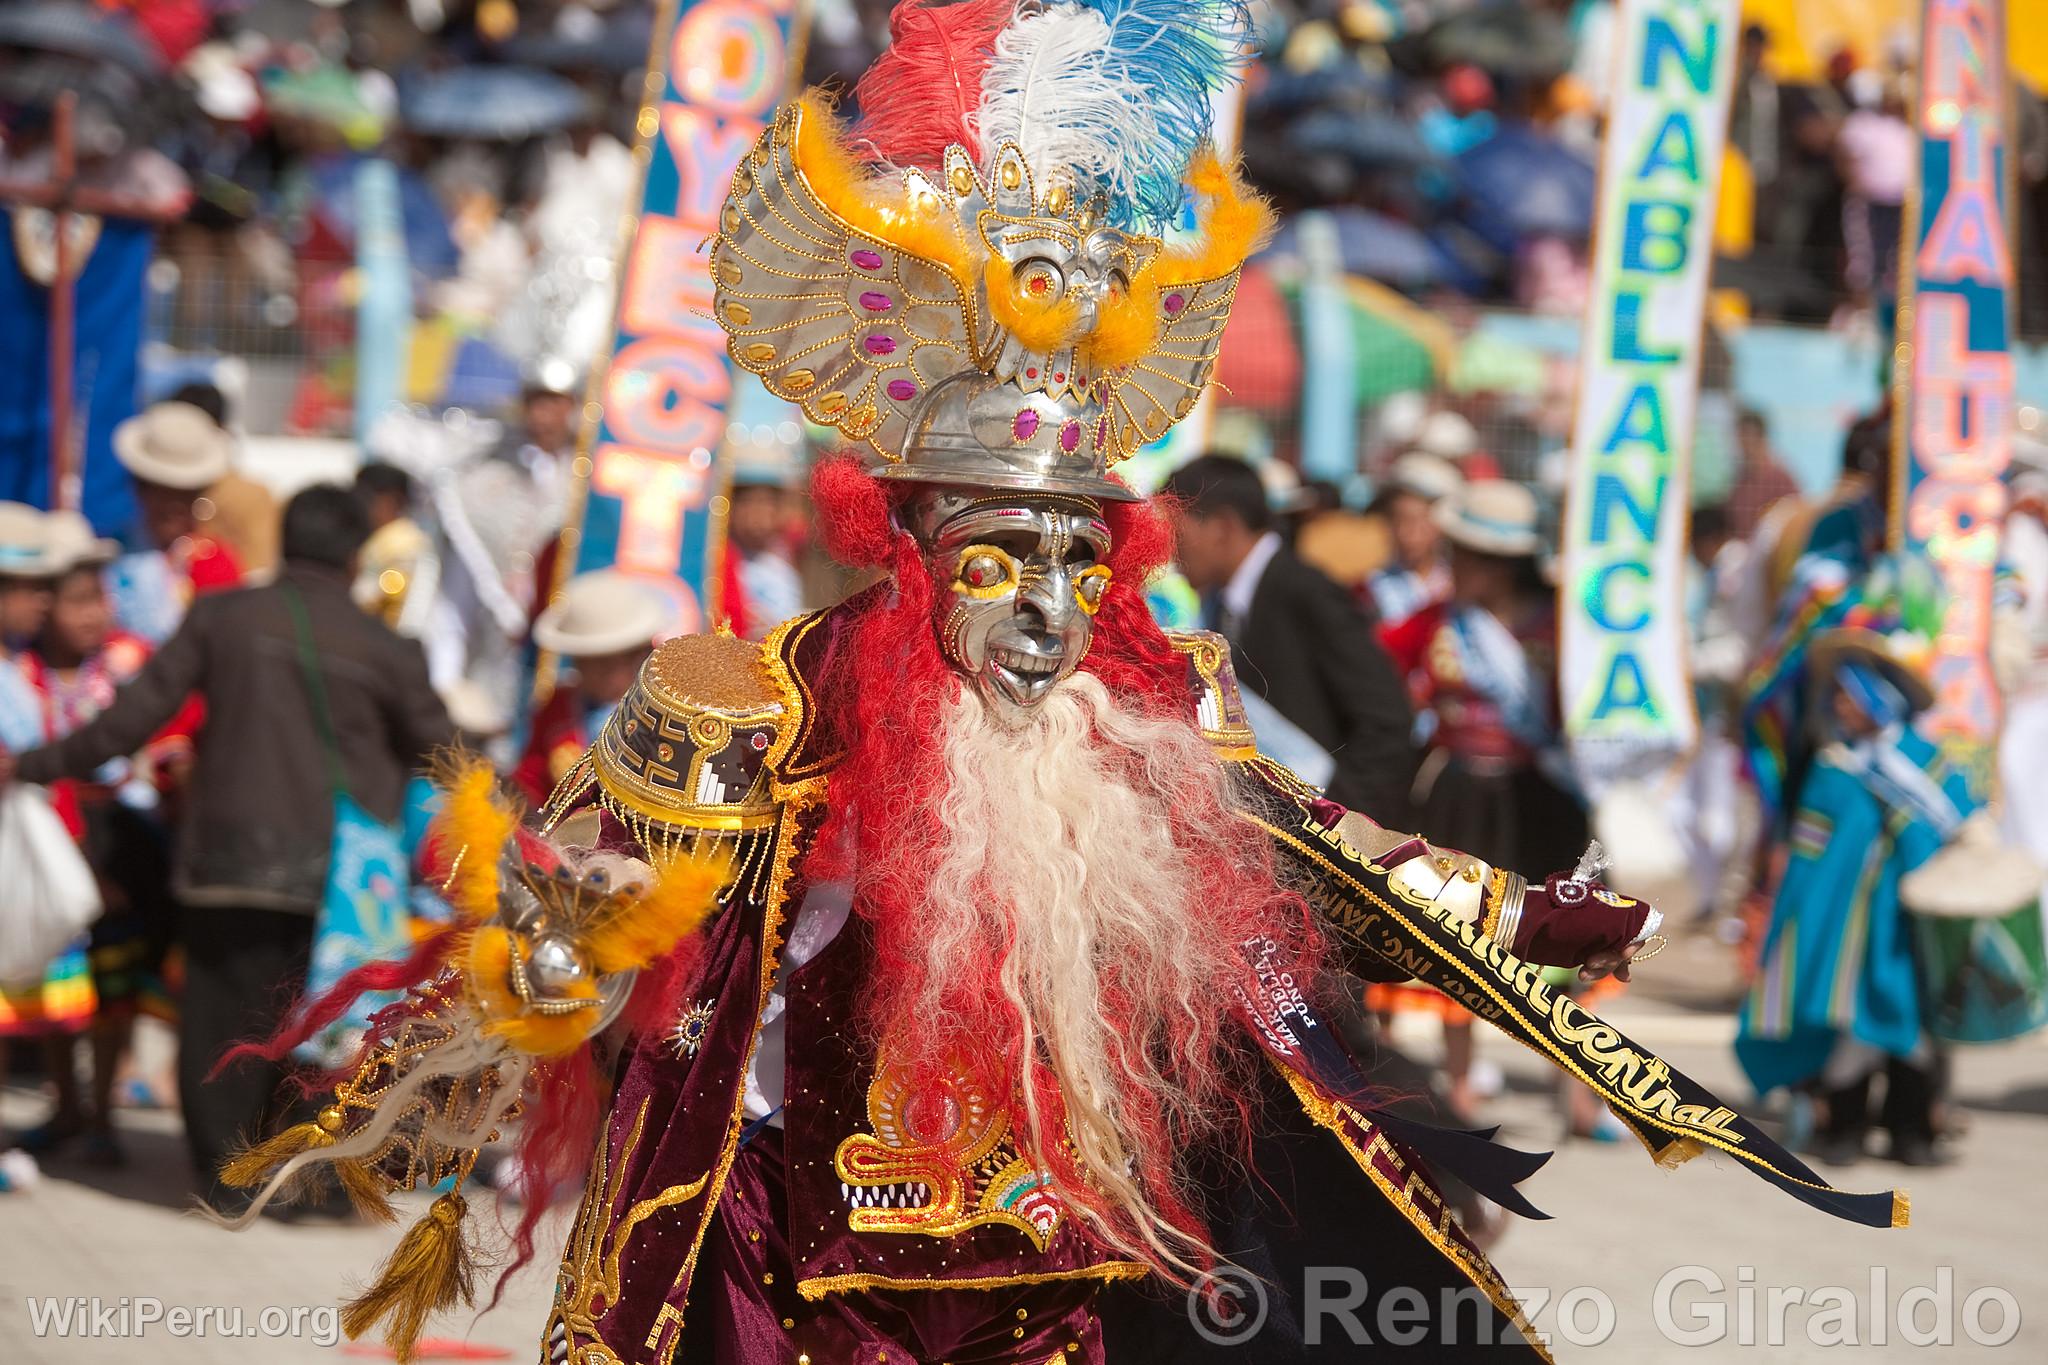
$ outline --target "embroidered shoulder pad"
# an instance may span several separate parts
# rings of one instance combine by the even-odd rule
[[[746,831],[772,825],[778,809],[769,782],[768,759],[790,707],[764,660],[762,647],[727,635],[687,636],[665,643],[652,656],[591,749],[592,772],[606,802],[659,825],[708,833]]]
[[[1187,662],[1190,697],[1197,723],[1205,737],[1229,759],[1248,759],[1256,755],[1256,740],[1245,714],[1228,643],[1220,634],[1207,631],[1167,632],[1171,645]]]

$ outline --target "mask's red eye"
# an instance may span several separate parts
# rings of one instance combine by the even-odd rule
[[[967,588],[979,590],[1000,588],[1008,582],[1010,575],[1009,567],[995,555],[984,553],[970,555],[964,560],[959,571],[959,580]]]

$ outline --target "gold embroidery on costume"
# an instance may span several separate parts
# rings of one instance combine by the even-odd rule
[[[1336,1098],[1321,1093],[1287,1067],[1275,1064],[1309,1117],[1337,1138],[1359,1167],[1422,1236],[1453,1262],[1513,1325],[1542,1359],[1551,1361],[1551,1355],[1507,1287],[1484,1254],[1464,1244],[1451,1233],[1455,1218],[1451,1207],[1406,1160],[1379,1129]],[[1354,1138],[1352,1125],[1371,1128],[1373,1138],[1362,1148]],[[1405,1177],[1398,1186],[1382,1165],[1392,1165],[1394,1174]]]
[[[858,1273],[811,1278],[798,1283],[798,1293],[804,1300],[815,1301],[831,1294],[879,1289],[896,1290],[986,1290],[1082,1279],[1117,1281],[1144,1279],[1152,1271],[1144,1262],[1108,1261],[1066,1270],[985,1277],[953,1278],[898,1277],[872,1273]]]
[[[1195,719],[1205,738],[1219,750],[1219,756],[1227,760],[1247,761],[1257,755],[1256,739],[1245,715],[1226,640],[1213,632],[1169,632],[1168,639],[1175,651],[1185,657],[1194,675]]]
[[[1042,1172],[1024,1158],[1012,1140],[1008,1110],[959,1072],[921,1084],[883,1058],[869,1087],[867,1103],[870,1132],[848,1136],[835,1152],[834,1165],[851,1208],[848,1225],[855,1232],[918,1233],[945,1238],[987,1223],[1017,1227],[1042,1252],[1064,1216],[1065,1206]]]
[[[587,1351],[604,1349],[594,1343],[598,1319],[618,1296],[617,1234],[608,1237],[612,1210],[623,1189],[624,1176],[641,1139],[649,1101],[643,1099],[633,1124],[621,1146],[616,1164],[610,1159],[608,1134],[601,1138],[594,1155],[584,1194],[562,1257],[553,1304],[543,1340],[543,1356],[547,1355],[549,1341],[559,1334],[566,1339],[572,1359],[583,1360]],[[608,1243],[615,1249],[608,1262],[605,1253]]]

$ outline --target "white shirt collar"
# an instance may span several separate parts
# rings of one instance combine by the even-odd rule
[[[1281,547],[1281,539],[1277,533],[1268,531],[1257,540],[1222,590],[1221,600],[1224,610],[1233,618],[1241,622],[1248,618],[1254,596],[1268,566]]]

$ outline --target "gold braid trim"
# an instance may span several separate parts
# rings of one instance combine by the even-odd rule
[[[1490,938],[1497,938],[1501,916],[1505,905],[1509,872],[1504,868],[1496,868],[1490,881],[1486,895],[1486,908],[1480,924],[1480,931]]]
[[[1020,1273],[1016,1275],[957,1279],[933,1278],[902,1278],[870,1273],[861,1273],[811,1278],[798,1283],[798,1292],[806,1301],[815,1301],[831,1294],[877,1289],[908,1290],[988,1290],[1053,1282],[1092,1279],[1108,1282],[1142,1279],[1151,1273],[1151,1268],[1142,1262],[1113,1261],[1069,1270]]]
[[[1339,1100],[1319,1094],[1290,1069],[1274,1061],[1274,1067],[1286,1080],[1307,1115],[1318,1125],[1330,1131],[1393,1206],[1476,1286],[1525,1339],[1531,1349],[1547,1363],[1554,1359],[1493,1266],[1482,1253],[1456,1242],[1430,1221],[1377,1166],[1344,1125],[1345,1118],[1365,1126],[1370,1122]],[[1446,1203],[1445,1218],[1452,1216]]]
[[[743,1079],[749,1073],[760,1036],[760,1020],[773,985],[783,941],[782,929],[787,920],[789,886],[801,840],[801,816],[812,805],[824,799],[826,782],[821,778],[802,783],[789,793],[777,834],[775,854],[769,878],[759,952],[761,965],[754,1010],[754,1024],[737,1074]],[[690,1283],[711,1220],[718,1205],[738,1149],[738,1137],[745,1124],[745,1085],[739,1084],[736,1091],[719,1160],[710,1175],[710,1186],[692,1243],[671,1287],[670,1300]],[[664,1365],[673,1360],[673,1345],[662,1355]],[[680,1329],[670,1341],[680,1343]]]

